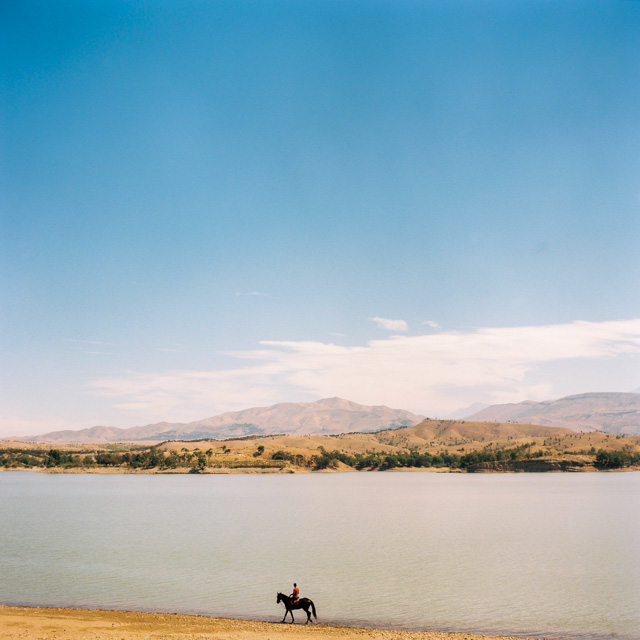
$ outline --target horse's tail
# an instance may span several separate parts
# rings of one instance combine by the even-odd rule
[[[316,610],[315,606],[313,602],[314,601],[310,601],[311,606],[313,615],[315,619],[317,619]]]

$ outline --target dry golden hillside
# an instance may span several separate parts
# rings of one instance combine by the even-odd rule
[[[152,444],[63,445],[52,449],[50,444],[0,442],[0,468],[40,468],[51,471],[81,471],[120,470],[130,472],[284,472],[330,470],[384,470],[394,468],[430,468],[474,471],[510,471],[588,470],[598,468],[634,468],[640,464],[640,437],[613,435],[600,432],[577,433],[568,429],[527,424],[502,423],[456,420],[427,420],[415,426],[372,433],[351,433],[335,435],[289,435],[255,436],[223,440],[174,441]]]
[[[640,437],[618,436],[598,432],[578,433],[569,429],[526,424],[503,423],[451,420],[427,420],[415,426],[372,433],[354,433],[326,436],[299,436],[281,435],[235,439],[223,441],[167,442],[160,445],[159,450],[181,452],[209,452],[213,464],[257,458],[270,461],[276,453],[284,451],[291,456],[301,456],[306,460],[313,456],[336,451],[349,456],[390,455],[414,452],[436,455],[444,453],[459,456],[476,452],[493,452],[526,447],[526,454],[552,459],[571,457],[592,461],[597,451],[624,451],[640,454]],[[257,456],[259,446],[264,450]]]

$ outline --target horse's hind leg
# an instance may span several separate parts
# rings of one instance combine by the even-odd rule
[[[311,620],[311,614],[309,610],[309,609],[306,610],[307,616],[307,620],[306,624],[308,624]]]

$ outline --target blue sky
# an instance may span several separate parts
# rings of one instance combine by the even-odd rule
[[[367,404],[384,404],[438,416],[472,403],[547,399],[587,391],[629,391],[640,387],[640,261],[638,254],[640,235],[640,2],[391,1],[387,2],[9,1],[2,5],[1,200],[2,211],[0,352],[2,383],[0,436],[106,424],[125,427],[161,420],[190,421],[227,410],[337,395]]]

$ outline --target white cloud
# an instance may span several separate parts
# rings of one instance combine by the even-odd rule
[[[237,296],[266,296],[267,294],[257,291],[250,291],[248,292],[235,292],[234,295]]]
[[[266,406],[277,402],[290,400],[294,393],[300,394],[299,390],[290,389],[281,375],[285,373],[272,364],[261,364],[254,366],[246,366],[239,369],[226,369],[214,371],[184,370],[174,370],[160,373],[125,371],[119,376],[95,380],[90,385],[91,393],[114,400],[114,407],[127,412],[132,417],[126,422],[130,425],[163,420],[174,421],[187,421],[203,418],[227,411],[244,409],[254,406]]]
[[[408,327],[407,323],[403,320],[396,320],[379,317],[373,317],[369,319],[374,322],[381,328],[391,331],[407,331]]]
[[[75,349],[85,354],[90,355],[120,355],[114,352],[98,351],[93,350]]]
[[[309,400],[336,395],[365,404],[382,404],[437,416],[473,402],[517,402],[524,399],[541,400],[566,395],[571,387],[566,375],[553,377],[547,369],[557,363],[573,363],[583,371],[590,367],[596,380],[603,359],[621,358],[640,354],[640,324],[639,320],[605,322],[576,322],[560,325],[480,329],[463,332],[445,332],[416,336],[395,336],[352,347],[313,341],[263,341],[257,350],[230,353],[239,361],[239,368],[209,371],[180,370],[161,373],[124,372],[119,376],[94,381],[91,386],[94,393],[110,398],[122,408],[138,412],[149,420],[161,419],[186,420],[236,409],[269,405],[275,402]],[[575,394],[587,390],[607,390],[600,376],[601,387],[570,390]]]
[[[432,320],[429,320],[422,323],[424,325],[426,325],[434,329],[439,329],[440,327],[440,325],[436,322]]]

